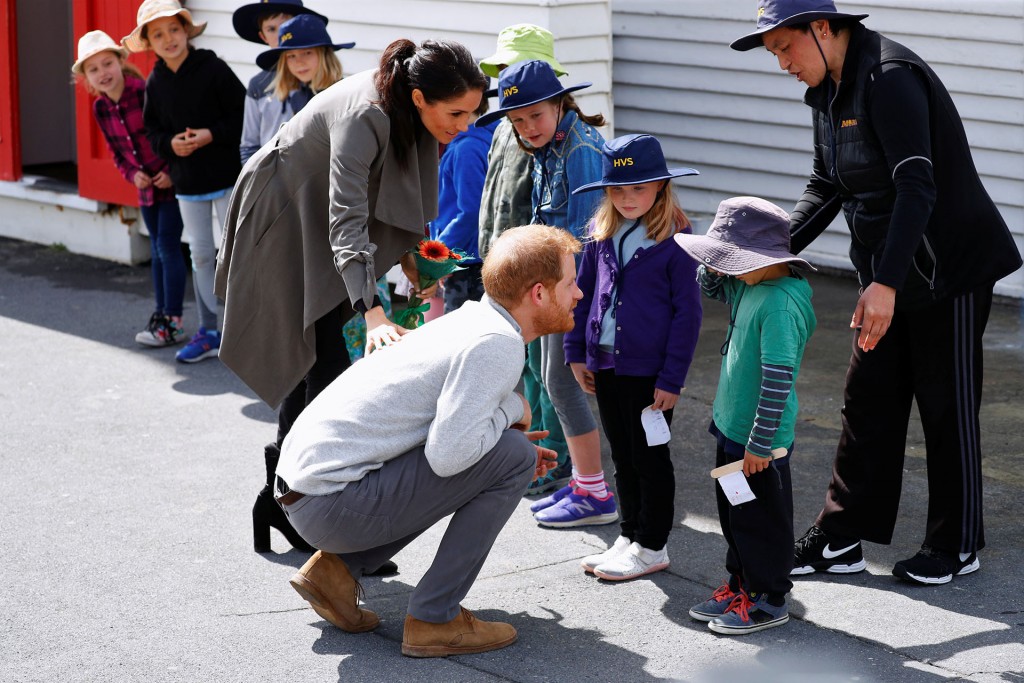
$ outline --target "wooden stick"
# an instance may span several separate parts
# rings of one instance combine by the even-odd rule
[[[743,466],[743,459],[718,467],[710,471],[711,477],[717,479],[732,472],[741,471]],[[779,459],[787,456],[788,452],[786,448],[780,447],[772,450],[772,460]]]

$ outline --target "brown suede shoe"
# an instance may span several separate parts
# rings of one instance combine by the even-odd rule
[[[514,627],[509,624],[500,622],[489,622],[477,619],[468,609],[460,608],[461,612],[457,617],[449,622],[440,624],[424,622],[407,615],[404,626],[402,654],[411,657],[442,657],[453,655],[481,653],[506,647],[516,641],[517,633]]]
[[[344,631],[354,633],[369,631],[376,627],[380,620],[374,612],[359,607],[358,603],[362,588],[350,573],[345,563],[336,555],[318,550],[300,569],[290,580],[292,587],[309,603],[317,614]]]

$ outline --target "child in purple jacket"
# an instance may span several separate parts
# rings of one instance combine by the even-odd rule
[[[585,246],[576,282],[585,295],[575,309],[575,328],[564,338],[565,357],[584,392],[596,394],[602,425],[611,447],[621,518],[621,535],[607,551],[582,559],[583,570],[608,580],[627,580],[668,568],[667,542],[674,516],[674,471],[667,443],[650,446],[640,415],[647,409],[663,416],[668,426],[694,353],[702,317],[695,262],[674,245],[673,235],[690,231],[690,225],[670,187],[670,178],[699,173],[689,168],[668,169],[658,140],[651,135],[627,135],[603,144],[603,178],[579,188],[574,193],[603,189],[606,195],[591,225],[590,239]]]

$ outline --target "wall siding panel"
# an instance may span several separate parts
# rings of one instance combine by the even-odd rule
[[[612,0],[613,87],[618,133],[649,132],[661,138],[671,163],[696,165],[703,175],[676,182],[684,207],[697,214],[712,215],[721,198],[755,193],[790,209],[804,188],[811,163],[810,111],[802,102],[804,87],[778,69],[776,60],[763,51],[735,52],[727,44],[754,28],[755,0],[687,0]],[[963,118],[979,173],[1020,245],[1024,247],[1024,4],[1018,0],[930,0],[870,0],[840,3],[842,11],[870,14],[864,24],[910,47],[933,67],[950,91]],[[849,239],[845,221],[840,217],[807,253],[820,264],[849,269]],[[1024,296],[1024,273],[1017,272],[998,284],[997,293]]]

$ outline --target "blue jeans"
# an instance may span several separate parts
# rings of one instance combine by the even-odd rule
[[[183,229],[183,223],[177,200],[159,201],[151,206],[140,206],[140,211],[150,236],[152,271],[155,299],[155,311],[167,316],[182,316],[186,276],[186,267],[181,247],[181,237]]]

